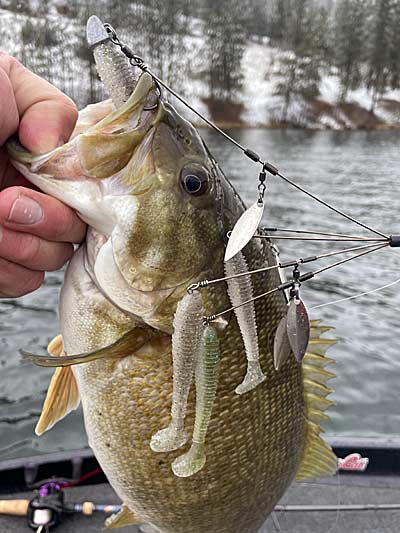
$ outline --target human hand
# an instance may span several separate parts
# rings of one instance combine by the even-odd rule
[[[86,226],[72,210],[59,201],[36,190],[14,169],[8,159],[4,144],[8,137],[18,132],[20,143],[33,153],[44,153],[67,141],[74,127],[77,117],[76,105],[70,99],[53,86],[28,70],[12,57],[0,52],[0,297],[16,297],[34,291],[42,284],[45,271],[57,270],[73,255],[73,243],[78,243],[84,238]]]

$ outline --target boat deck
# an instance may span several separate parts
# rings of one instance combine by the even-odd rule
[[[389,476],[383,475],[353,474],[346,473],[332,478],[322,478],[308,482],[293,484],[282,499],[281,505],[295,504],[304,505],[393,504],[400,504],[400,479],[398,475]],[[330,511],[275,511],[269,518],[259,533],[334,533],[398,533],[400,529],[400,505],[398,509],[384,510]],[[97,503],[117,503],[118,499],[110,486],[103,484],[72,487],[66,490],[66,499],[74,502],[93,501]],[[99,512],[90,517],[79,515],[66,515],[62,523],[54,530],[60,533],[70,533],[83,532],[88,533],[101,531],[103,527],[104,515]],[[23,517],[0,516],[0,533],[20,533],[30,531]],[[32,492],[26,492],[1,497],[5,498],[32,498]],[[141,530],[135,526],[120,529],[121,532],[137,533]]]

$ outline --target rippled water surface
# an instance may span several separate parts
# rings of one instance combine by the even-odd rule
[[[399,303],[400,283],[360,298],[311,310],[314,306],[340,299],[390,283],[400,278],[400,252],[395,249],[387,249],[346,264],[302,285],[303,295],[313,318],[323,318],[326,323],[335,327],[338,344],[331,349],[329,355],[337,360],[334,370],[338,377],[330,382],[335,391],[332,397],[337,403],[330,411],[331,420],[326,428],[328,434],[354,437],[400,435],[400,423],[397,382],[400,378]],[[241,143],[261,153],[295,181],[354,216],[388,233],[400,233],[399,133],[389,132],[318,132],[245,129],[231,132]],[[80,411],[73,413],[41,438],[34,437],[34,428],[52,371],[35,367],[18,357],[18,349],[22,347],[43,352],[50,338],[58,333],[56,308],[63,272],[48,275],[45,286],[35,293],[18,300],[0,300],[0,459],[58,450],[80,448],[87,446]],[[268,181],[267,206],[264,223],[270,226],[350,233],[360,233],[357,227],[275,178]],[[207,129],[202,134],[223,168],[247,204],[255,202],[258,166],[248,160],[235,148]],[[279,241],[283,259],[302,257],[346,247],[343,243]],[[338,258],[331,258],[320,265],[334,262]]]

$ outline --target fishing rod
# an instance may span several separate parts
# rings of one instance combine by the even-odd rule
[[[107,514],[120,512],[121,508],[121,504],[98,504],[90,501],[80,502],[65,501],[65,489],[77,485],[86,480],[102,472],[101,468],[97,468],[75,481],[67,481],[63,479],[53,478],[37,485],[37,493],[32,499],[14,499],[0,500],[0,515],[5,515],[26,517],[28,525],[31,529],[37,533],[45,533],[61,524],[63,517],[67,514],[80,514],[91,517],[94,513],[99,512]]]
[[[279,505],[275,506],[274,511],[281,512],[304,512],[337,511],[367,511],[376,510],[374,511],[383,510],[400,510],[400,503],[394,504],[336,504],[314,505],[298,504],[300,505],[293,504]]]

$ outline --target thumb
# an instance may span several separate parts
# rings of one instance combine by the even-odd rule
[[[65,143],[70,137],[76,121],[76,108],[68,98],[61,94],[57,98],[45,100],[36,103],[27,109],[21,120],[19,128],[19,137],[21,144],[34,153],[45,153]]]
[[[29,150],[35,153],[42,153],[50,150],[69,139],[77,118],[77,110],[73,101],[51,84],[31,72],[15,59],[5,54],[0,54],[0,68],[5,72],[9,79],[20,119],[19,132],[20,142]]]

